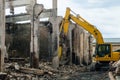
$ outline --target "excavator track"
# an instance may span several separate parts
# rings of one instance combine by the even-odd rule
[[[93,63],[92,64],[92,65],[90,69],[92,71],[114,71],[116,69],[112,67],[111,66],[109,63],[110,62],[95,62]]]

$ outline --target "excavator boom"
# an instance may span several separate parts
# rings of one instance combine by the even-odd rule
[[[69,21],[70,19],[76,23],[81,27],[82,25],[82,29],[83,28],[95,37],[97,44],[104,44],[104,41],[100,31],[94,26],[88,22],[78,15],[77,16],[77,17],[71,14],[70,13],[71,9],[70,11],[70,8],[67,8],[65,17],[64,18],[64,23],[63,27],[64,29],[64,33],[67,34],[69,25]]]

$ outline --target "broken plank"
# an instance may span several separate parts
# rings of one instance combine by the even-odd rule
[[[45,72],[42,70],[31,68],[27,68],[21,67],[19,71],[27,74],[32,74],[39,75],[43,75]]]

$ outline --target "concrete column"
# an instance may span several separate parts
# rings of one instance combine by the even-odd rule
[[[73,28],[74,30],[75,25],[71,23],[69,27],[69,36],[68,34],[69,41],[70,51],[69,55],[70,53],[70,65],[72,65],[72,58],[73,48],[72,44],[73,46],[72,39],[73,41],[72,32]]]
[[[39,28],[38,30],[39,24],[39,16],[43,9],[43,5],[41,4],[36,4],[36,0],[35,1],[33,0],[31,1],[31,5],[27,6],[27,8],[26,9],[29,14],[30,14],[31,18],[31,35],[30,50],[30,66],[34,68],[38,68],[39,66],[39,50],[38,37],[39,37],[38,34],[39,30],[38,32]]]
[[[84,41],[83,36],[83,31],[80,35],[80,45],[79,43],[80,47],[80,65],[83,66],[83,57],[84,53],[83,48],[84,43],[82,42]]]
[[[89,63],[92,63],[93,49],[93,45],[92,44],[94,39],[90,34],[89,36]]]
[[[79,50],[78,48],[79,52],[78,50],[79,62],[80,66],[83,66],[83,59],[84,51],[83,53],[84,49],[83,51],[84,47],[83,49],[84,43],[84,41],[83,36],[84,32],[83,28],[78,25],[76,26],[80,29],[78,29],[79,31],[79,35],[78,33],[79,37],[79,45],[78,43],[79,47],[78,45]]]
[[[59,59],[58,54],[59,40],[59,25],[62,19],[62,17],[58,17],[54,18],[56,17],[52,17],[48,20],[52,23],[52,29],[53,31],[51,35],[52,35],[52,44],[51,42],[52,48],[52,52],[51,50],[53,58],[52,60],[53,66],[54,68],[55,66],[55,68],[59,66]]]
[[[38,68],[39,64],[39,60],[38,47],[38,41],[37,34],[35,34],[37,31],[38,25],[37,27],[37,23],[38,19],[37,21],[35,20],[34,19],[35,16],[34,15],[35,11],[34,13],[33,7],[35,10],[34,6],[36,2],[34,1],[32,1],[31,6],[30,14],[31,12],[30,16],[31,14],[31,36],[30,49],[30,66],[34,68]]]
[[[79,26],[78,28],[76,24],[75,26],[76,26],[74,30],[74,46],[75,58],[75,64],[79,64],[80,62],[79,63],[80,59],[80,52],[79,54],[80,44],[79,46],[80,42],[80,31]]]
[[[31,26],[31,50],[30,48],[31,52],[31,57],[32,61],[31,59],[32,63],[31,61],[31,67],[36,68],[40,67],[39,66],[39,50],[38,37],[38,31],[39,23],[39,19],[34,20],[36,21],[32,21],[34,22],[30,24],[34,24],[34,26]]]
[[[84,50],[83,48],[84,54],[84,62],[87,66],[88,64],[88,59],[89,59],[88,55],[89,51],[88,46],[89,48],[88,39],[88,34],[85,30],[84,35],[84,39],[83,37],[84,41]]]
[[[0,72],[3,72],[4,70],[4,62],[5,48],[5,0],[0,0]]]
[[[53,0],[53,8],[55,8],[56,10],[57,6],[57,0]]]
[[[55,67],[56,69],[59,65],[58,51],[59,43],[59,25],[60,21],[57,16],[57,0],[51,0],[53,1],[52,4],[53,11],[53,15],[50,19],[49,21],[52,23],[52,31],[53,29],[52,38],[52,46],[51,44],[52,48],[52,52],[51,50],[53,56],[52,61],[54,69]]]
[[[53,0],[52,6],[54,10],[54,16],[57,16],[57,0]]]

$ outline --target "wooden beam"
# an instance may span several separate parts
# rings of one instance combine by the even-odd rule
[[[13,22],[14,19],[14,22],[25,21],[30,20],[30,15],[26,13],[21,13],[23,14],[16,14],[13,16],[11,15],[7,15],[6,18],[6,22]],[[53,9],[47,9],[45,10],[41,13],[40,18],[45,18],[53,16]]]
[[[17,7],[29,5],[31,1],[32,0],[11,0],[12,2],[13,7]],[[6,0],[6,4],[5,5],[6,9],[10,7],[10,1],[8,0]]]
[[[42,70],[31,68],[27,68],[21,67],[19,71],[27,74],[31,74],[40,75],[44,75],[45,72]]]

